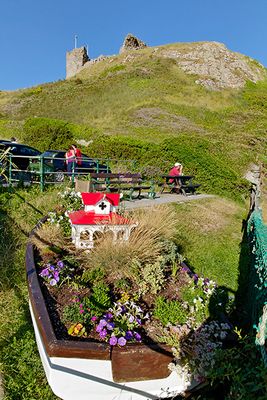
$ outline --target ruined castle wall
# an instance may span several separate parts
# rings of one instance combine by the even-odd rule
[[[79,47],[81,48],[76,48],[66,53],[66,79],[73,77],[89,59],[86,48],[84,47]]]

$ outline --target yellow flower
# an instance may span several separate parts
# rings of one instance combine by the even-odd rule
[[[76,324],[76,325],[73,330],[74,335],[75,334],[79,334],[79,333],[83,327],[84,326],[80,323]]]

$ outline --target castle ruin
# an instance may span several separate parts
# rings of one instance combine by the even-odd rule
[[[73,77],[73,76],[77,74],[86,62],[90,61],[87,51],[85,47],[79,47],[81,48],[76,48],[66,53],[66,79]]]
[[[76,48],[66,53],[66,79],[70,78],[76,75],[86,63],[90,61],[91,65],[106,58],[106,56],[100,56],[94,60],[90,60],[87,51],[85,47],[79,47],[81,48]],[[123,53],[134,50],[138,50],[147,47],[145,43],[133,35],[129,33],[124,40],[122,47],[120,49],[120,54]]]

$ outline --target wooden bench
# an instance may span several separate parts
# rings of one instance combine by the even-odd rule
[[[155,198],[154,184],[144,181],[140,173],[90,173],[90,178],[91,186],[93,191],[98,191],[117,192],[121,193],[127,191],[131,201],[135,192],[139,193],[135,196],[140,199],[142,190],[148,190],[148,197],[152,199]]]
[[[162,185],[161,193],[163,193],[165,189],[165,188],[169,189],[171,193],[180,193],[184,195],[191,194],[195,194],[197,188],[200,187],[200,184],[194,183],[193,184],[192,180],[194,176],[185,175],[177,176],[163,175],[162,178],[164,178],[164,183],[160,185]]]

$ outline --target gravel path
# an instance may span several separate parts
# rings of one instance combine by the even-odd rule
[[[212,195],[202,194],[183,196],[185,195],[175,194],[161,194],[161,195],[157,197],[154,199],[138,199],[131,201],[124,201],[121,203],[122,207],[128,210],[139,208],[151,207],[152,206],[170,203],[182,203],[206,198],[210,198],[215,197]]]

